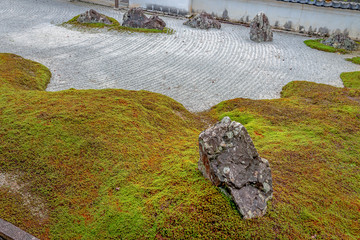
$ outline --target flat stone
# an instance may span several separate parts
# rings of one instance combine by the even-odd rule
[[[0,218],[0,240],[5,239],[24,240],[39,240],[39,239],[24,231],[12,224]]]

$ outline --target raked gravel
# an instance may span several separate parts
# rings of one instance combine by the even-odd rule
[[[256,43],[249,40],[249,28],[237,25],[223,24],[221,30],[198,30],[182,25],[185,20],[163,17],[168,26],[176,31],[173,35],[162,34],[124,33],[101,31],[97,33],[73,30],[58,25],[91,8],[115,18],[121,22],[123,13],[108,7],[64,0],[0,0],[0,52],[11,52],[42,63],[50,69],[53,75],[46,91],[57,91],[71,88],[82,89],[93,89],[116,88],[134,90],[142,89],[164,94],[178,101],[191,111],[203,111],[224,100],[236,98],[266,99],[279,98],[282,87],[290,81],[303,80],[343,87],[342,81],[339,76],[341,72],[360,70],[359,66],[344,60],[345,56],[310,49],[303,42],[306,37],[291,34],[274,32],[274,42]]]

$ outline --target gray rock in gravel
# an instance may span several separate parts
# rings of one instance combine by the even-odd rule
[[[273,34],[269,21],[267,17],[264,13],[260,12],[262,13],[258,13],[252,21],[250,25],[250,38],[252,41],[259,42],[272,41],[273,39]]]
[[[214,185],[223,189],[229,194],[235,203],[239,211],[245,219],[260,217],[266,213],[267,205],[267,201],[272,198],[273,189],[271,172],[269,164],[267,160],[260,157],[245,127],[240,123],[233,121],[228,117],[224,117],[222,121],[207,129],[200,134],[199,139],[199,146],[200,158],[198,163],[198,167],[205,177],[209,179]]]
[[[123,18],[123,22],[122,26],[134,28],[139,28],[156,29],[163,30],[166,25],[166,24],[162,19],[157,16],[156,15],[149,18],[144,14],[142,9],[140,8],[131,8],[124,14]]]
[[[337,48],[344,49],[352,51],[357,50],[357,48],[360,46],[354,41],[345,33],[344,33],[337,32],[333,34],[328,38],[322,41],[323,44]]]
[[[220,29],[221,27],[221,23],[215,19],[214,20],[213,16],[205,12],[203,12],[201,13],[196,15],[191,18],[182,24],[195,28],[205,29],[214,28]]]
[[[96,11],[92,9],[88,10],[90,11],[87,11],[79,16],[77,20],[80,23],[97,23],[112,24],[112,23],[105,15],[101,14]]]

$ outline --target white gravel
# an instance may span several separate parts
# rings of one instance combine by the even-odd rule
[[[193,29],[182,25],[183,20],[163,17],[168,26],[176,31],[173,35],[158,34],[103,32],[97,33],[76,31],[57,25],[91,8],[122,21],[122,13],[111,8],[63,0],[1,0],[0,17],[0,52],[11,52],[42,63],[51,69],[53,76],[47,90],[56,91],[72,88],[87,89],[119,88],[133,90],[143,89],[164,94],[180,102],[191,111],[202,111],[224,100],[236,98],[267,99],[278,98],[282,87],[290,81],[305,80],[342,87],[342,82],[339,76],[341,72],[360,70],[359,66],[343,60],[345,56],[317,51],[309,48],[303,42],[305,37],[289,34],[275,32],[273,43],[255,43],[249,40],[249,28],[224,24],[221,30],[203,30]]]

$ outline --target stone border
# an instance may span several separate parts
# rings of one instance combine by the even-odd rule
[[[11,240],[39,240],[39,239],[22,230],[14,225],[0,218],[0,239]]]

